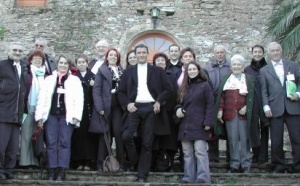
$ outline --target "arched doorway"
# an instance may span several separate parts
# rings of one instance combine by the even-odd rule
[[[164,34],[158,33],[147,33],[136,38],[130,45],[127,50],[128,51],[132,50],[137,45],[142,44],[146,45],[149,49],[149,54],[147,60],[148,62],[152,63],[153,56],[158,52],[163,52],[168,55],[168,50],[170,45],[173,44],[177,44],[177,42],[175,40]]]

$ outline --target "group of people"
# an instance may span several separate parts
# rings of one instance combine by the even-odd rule
[[[117,159],[120,165],[120,171],[125,170],[137,171],[137,182],[146,182],[149,171],[174,171],[174,155],[179,152],[184,173],[182,183],[211,183],[209,162],[219,162],[219,139],[227,139],[227,159],[230,165],[228,172],[233,173],[239,172],[250,173],[251,163],[268,163],[268,150],[269,128],[271,136],[271,161],[274,173],[284,172],[286,168],[283,150],[283,137],[284,123],[287,126],[291,141],[294,172],[300,172],[300,101],[300,74],[298,64],[282,59],[282,46],[275,42],[269,43],[268,50],[269,63],[264,58],[264,46],[256,45],[252,47],[253,57],[250,64],[239,54],[233,55],[229,61],[226,57],[226,48],[220,44],[214,48],[214,59],[203,68],[198,64],[194,50],[189,47],[181,49],[178,45],[174,44],[169,47],[169,56],[160,52],[155,54],[150,64],[147,60],[149,52],[147,45],[139,44],[126,55],[126,69],[122,68],[120,52],[115,48],[110,48],[106,40],[100,40],[95,46],[97,57],[89,62],[88,57],[83,54],[77,55],[74,62],[70,56],[60,55],[56,63],[46,52],[47,42],[43,37],[35,40],[35,48],[29,55],[24,57],[22,44],[17,42],[11,43],[8,50],[8,58],[0,62],[0,179],[15,179],[13,170],[17,161],[17,155],[20,154],[19,165],[25,167],[39,166],[39,160],[34,156],[31,136],[38,127],[44,129],[46,152],[46,162],[49,180],[65,180],[66,171],[70,166],[78,170],[90,170],[96,168],[99,172],[103,172],[103,163],[108,154],[104,133],[114,140]],[[293,92],[287,92],[287,82],[293,82],[298,88]],[[253,155],[251,161],[250,148],[252,148]],[[93,129],[100,128],[100,132]]]

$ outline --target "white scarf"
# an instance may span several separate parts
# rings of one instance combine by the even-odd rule
[[[28,103],[29,109],[28,107],[29,113],[33,113],[35,112],[35,108],[37,103],[38,96],[40,88],[44,80],[45,68],[45,66],[37,67],[34,65],[30,65],[30,68],[32,76],[32,82],[30,91],[28,99]]]
[[[239,90],[239,94],[242,95],[246,95],[248,93],[246,81],[246,77],[245,74],[241,74],[241,76],[239,80],[235,75],[231,74],[229,78],[227,80],[224,86],[223,91],[228,90],[237,90],[237,89]]]

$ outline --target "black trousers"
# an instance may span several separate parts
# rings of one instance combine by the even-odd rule
[[[271,153],[272,157],[271,158],[272,162],[273,170],[278,171],[283,171],[286,167],[285,168],[286,161],[284,158],[283,145],[283,141],[284,123],[286,124],[288,131],[291,143],[293,160],[293,167],[296,171],[300,172],[300,115],[290,115],[286,113],[282,116],[275,118],[271,118],[270,121],[271,144]]]
[[[129,124],[127,129],[123,133],[123,141],[128,154],[129,161],[133,164],[138,163],[138,178],[146,179],[150,170],[152,154],[152,145],[154,136],[153,133],[153,125],[155,114],[153,108],[153,103],[135,103],[136,108],[137,106],[137,111],[128,114]],[[138,157],[134,141],[133,140],[134,134],[138,128],[140,126],[140,132],[142,143],[140,157]]]
[[[2,174],[6,172],[4,171],[9,171],[15,167],[19,148],[19,143],[20,127],[18,124],[8,123],[0,123],[0,174]]]

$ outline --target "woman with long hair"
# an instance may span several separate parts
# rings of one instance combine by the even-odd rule
[[[104,132],[108,132],[112,134],[111,136],[114,137],[116,145],[116,150],[117,158],[120,164],[121,169],[124,162],[124,149],[123,145],[121,131],[122,133],[122,116],[123,112],[118,100],[117,93],[118,88],[121,76],[122,76],[123,70],[120,65],[121,58],[118,50],[114,48],[110,48],[107,52],[105,56],[105,61],[98,70],[95,80],[93,91],[94,107],[91,122],[95,122],[92,124],[97,124],[101,126],[106,125],[103,128],[103,133],[99,136],[98,154],[98,158],[97,167],[99,172],[103,171],[103,162],[106,157],[108,153],[103,134]],[[107,118],[107,123],[100,118]]]
[[[213,125],[213,112],[214,102],[212,90],[208,82],[207,76],[201,69],[200,65],[193,61],[186,64],[186,68],[181,86],[179,87],[178,96],[179,103],[175,108],[177,117],[181,119],[179,130],[178,138],[181,142],[184,156],[184,175],[182,179],[182,183],[209,183],[211,182],[209,166],[209,160],[207,150],[207,139],[209,141],[210,129]]]

